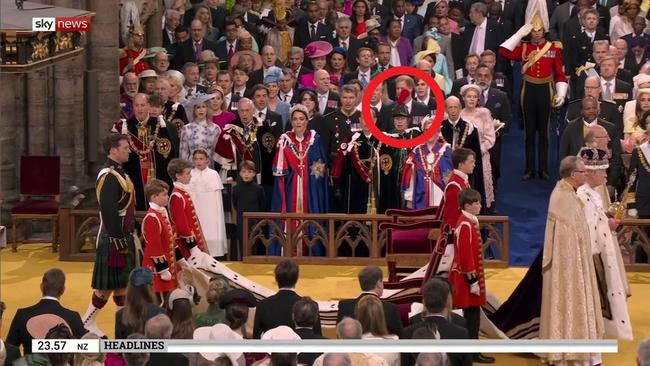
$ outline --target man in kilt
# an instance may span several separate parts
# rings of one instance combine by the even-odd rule
[[[86,329],[100,336],[105,334],[96,326],[96,318],[99,312],[106,304],[111,294],[118,309],[124,306],[126,289],[130,272],[136,265],[133,237],[135,206],[135,192],[133,184],[129,177],[122,168],[122,164],[128,161],[130,149],[127,137],[117,133],[108,135],[103,143],[104,149],[108,154],[107,160],[96,181],[96,193],[100,210],[100,226],[96,244],[96,256],[92,279],[92,285],[93,291],[91,303],[82,319]]]

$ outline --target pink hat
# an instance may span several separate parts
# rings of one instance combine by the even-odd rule
[[[331,53],[334,47],[329,43],[325,41],[315,41],[310,43],[305,47],[304,52],[305,56],[311,59],[312,58],[324,57]]]

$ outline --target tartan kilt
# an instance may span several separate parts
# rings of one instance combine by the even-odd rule
[[[106,233],[101,233],[97,244],[95,263],[92,278],[92,288],[98,290],[113,290],[126,288],[130,273],[135,267],[135,249],[132,234],[127,236],[128,249],[127,262],[126,267],[122,268],[112,268],[108,266],[109,249],[110,245],[109,237]]]

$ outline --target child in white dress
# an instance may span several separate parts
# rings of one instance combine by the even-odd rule
[[[224,258],[228,251],[222,197],[222,192],[224,187],[220,178],[218,172],[208,167],[209,163],[208,152],[200,149],[193,152],[192,157],[195,167],[191,170],[190,193],[196,209],[198,218],[202,229],[203,235],[209,254],[219,260]]]

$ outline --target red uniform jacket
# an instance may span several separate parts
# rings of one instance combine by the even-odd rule
[[[567,78],[563,69],[562,50],[562,46],[561,42],[552,42],[551,46],[541,58],[526,70],[525,76],[534,79],[544,79],[551,78],[556,82],[567,82]],[[498,50],[500,55],[512,61],[522,61],[522,65],[526,63],[532,53],[542,49],[548,41],[537,44],[533,44],[529,42],[522,42],[512,51],[502,47]]]
[[[449,276],[449,280],[452,285],[452,294],[454,307],[459,308],[464,308],[482,306],[486,301],[486,295],[484,279],[482,247],[482,242],[478,222],[474,222],[475,218],[471,218],[463,211],[458,219],[455,231],[456,235],[454,257],[451,271]],[[480,295],[475,295],[470,293],[470,279],[477,279],[480,289]]]
[[[240,163],[246,160],[255,161],[248,147],[244,141],[242,136],[244,132],[243,128],[229,123],[218,137],[215,148],[216,156],[215,158],[218,163],[221,164],[223,169],[230,170],[237,170]]]
[[[154,278],[154,290],[157,292],[167,292],[177,288],[177,272],[175,256],[175,238],[171,224],[167,217],[166,213],[150,208],[147,212],[142,224],[143,237],[145,244],[143,261],[142,265],[149,268],[157,274]],[[166,269],[169,270],[172,276],[171,281],[165,281],[160,278],[159,274]]]
[[[193,202],[188,191],[181,187],[175,184],[169,203],[169,209],[171,218],[177,238],[177,244],[184,258],[188,259],[190,252],[190,248],[185,244],[188,242],[194,242],[201,250],[205,247],[200,224],[197,217]]]
[[[440,207],[438,211],[438,217],[441,221],[441,228],[443,232],[448,232],[454,229],[459,216],[460,216],[461,210],[459,206],[458,197],[461,190],[469,187],[469,183],[465,174],[458,170],[454,169],[450,177],[449,178],[444,190],[444,195],[440,204]]]
[[[130,59],[134,59],[134,68],[129,72],[133,72],[139,76],[142,71],[149,69],[147,62],[141,56],[143,50],[144,50],[144,55],[146,55],[146,49],[136,50],[128,47],[120,50],[120,60],[119,58],[120,75],[123,75],[125,67],[128,65]]]

